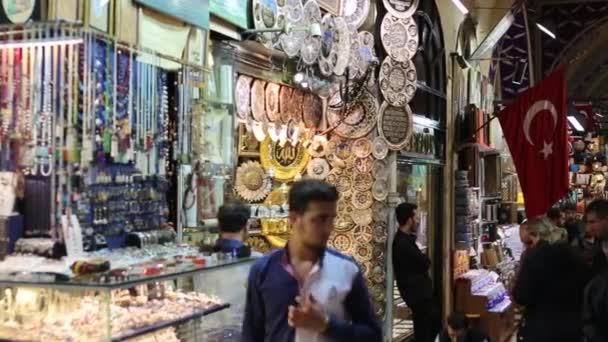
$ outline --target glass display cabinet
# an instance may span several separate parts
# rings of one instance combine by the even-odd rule
[[[65,279],[58,275],[42,274],[22,274],[0,275],[0,340],[23,341],[230,341],[230,336],[237,340],[242,320],[242,304],[232,307],[231,303],[244,303],[248,270],[255,259],[196,259],[196,263],[190,260],[174,258],[173,260],[158,260],[126,269],[118,269],[95,275]]]

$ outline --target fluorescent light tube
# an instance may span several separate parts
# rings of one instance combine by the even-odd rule
[[[547,28],[541,24],[540,23],[536,23],[536,26],[542,31],[553,39],[556,39],[556,35]]]
[[[83,43],[83,38],[70,38],[68,39],[39,40],[12,41],[0,43],[0,49],[13,48],[33,47],[34,46],[43,47],[47,46],[64,45],[74,45],[78,44]]]
[[[482,58],[487,52],[494,48],[494,47],[507,31],[515,20],[512,11],[508,11],[494,27],[491,31],[471,55],[469,60],[474,60]]]
[[[584,128],[583,127],[577,119],[573,116],[568,116],[567,118],[570,123],[576,131],[583,132],[584,132]]]
[[[460,11],[463,15],[465,15],[469,13],[469,11],[465,6],[460,0],[452,0],[452,1],[454,4]]]

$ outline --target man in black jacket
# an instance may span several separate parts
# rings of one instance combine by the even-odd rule
[[[415,342],[431,342],[435,336],[434,327],[434,315],[432,293],[432,284],[429,274],[430,260],[419,248],[416,243],[416,234],[420,221],[417,206],[409,203],[403,203],[396,207],[396,217],[399,227],[393,242],[392,258],[395,278],[401,296],[412,311],[413,317]]]
[[[607,270],[608,270],[608,200],[600,199],[592,201],[587,207],[585,213],[586,219],[586,227],[588,234],[592,236],[595,240],[591,258],[593,275],[595,276]]]
[[[583,328],[586,342],[604,342],[608,340],[608,272],[604,272],[593,279],[587,287],[585,293],[583,319]]]

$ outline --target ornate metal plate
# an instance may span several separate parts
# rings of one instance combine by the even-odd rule
[[[357,258],[357,260],[364,261],[370,261],[372,257],[372,249],[371,245],[367,244],[362,244],[358,243],[355,249],[355,255]],[[359,242],[360,241],[355,235],[355,239]]]
[[[281,47],[288,57],[293,58],[299,55],[303,41],[306,36],[306,32],[301,30],[293,30],[290,32],[281,34],[279,39],[280,41]],[[304,9],[301,0],[285,0],[284,10],[286,23],[290,24],[293,27],[298,27],[303,26],[304,20]]]
[[[262,121],[266,118],[265,107],[265,90],[266,82],[261,80],[255,80],[251,89],[251,109],[252,115],[254,120],[258,121]]]
[[[369,225],[372,223],[372,218],[373,214],[371,208],[367,208],[369,209],[359,210],[355,210],[351,213],[351,217],[353,221],[354,222],[358,225],[364,226]]]
[[[379,223],[386,223],[388,219],[388,208],[384,202],[377,201],[372,204],[373,218],[374,222]]]
[[[376,223],[372,226],[373,238],[374,242],[379,244],[383,244],[386,243],[387,237],[387,230],[383,223]]]
[[[379,79],[380,87],[382,94],[388,103],[397,107],[402,107],[411,101],[415,94],[417,78],[416,70],[411,61],[399,62],[388,56],[383,62],[380,69]]]
[[[352,255],[355,245],[355,243],[353,239],[349,234],[342,233],[338,233],[333,236],[333,239],[331,239],[331,243],[333,247],[342,252],[348,254]]]
[[[394,59],[400,62],[406,62],[413,58],[417,51],[418,47],[418,26],[413,18],[400,19],[387,13],[382,21],[381,30],[381,40],[384,47],[388,54]]]
[[[330,167],[328,163],[325,159],[321,158],[316,158],[311,160],[308,164],[307,171],[308,176],[312,178],[317,179],[324,180],[328,175],[330,171]]]
[[[372,144],[372,155],[377,159],[381,160],[385,159],[388,154],[389,150],[389,148],[388,143],[384,137],[380,136],[379,136],[375,138]]]
[[[285,25],[285,19],[282,13],[282,9],[277,1],[278,0],[253,0],[252,6],[255,29],[282,29]],[[262,43],[269,48],[278,41],[278,33],[264,33],[259,36]],[[280,4],[285,4],[282,0]]]
[[[350,47],[351,43],[350,38],[351,33],[345,20],[341,17],[335,17],[334,19],[336,30],[335,32],[336,36],[335,41],[334,39],[337,58],[334,69],[334,73],[339,76],[343,76],[348,65],[350,58]]]
[[[288,142],[285,145],[281,147],[279,142],[274,142],[269,138],[265,139],[260,146],[260,157],[262,166],[268,171],[274,174],[274,178],[281,181],[292,181],[297,175],[301,174],[306,167],[310,158],[307,149],[300,144],[294,146]]]
[[[374,161],[372,157],[369,157],[365,158],[357,158],[355,161],[355,166],[356,170],[362,173],[368,173],[372,171]]]
[[[353,234],[358,242],[361,244],[368,244],[372,242],[373,240],[373,231],[372,227],[367,225],[365,226],[358,225],[353,229]]]
[[[383,0],[384,6],[389,13],[398,18],[409,18],[414,14],[418,7],[419,0]]]
[[[305,93],[303,100],[302,115],[304,124],[309,128],[316,129],[319,125],[321,121],[323,114],[323,104],[321,99],[317,96],[311,93]]]
[[[308,32],[304,38],[300,53],[304,63],[308,65],[312,65],[316,63],[321,49],[321,37]],[[320,8],[316,0],[308,0],[304,6],[304,25],[309,28],[313,25],[317,25],[321,26],[322,17]]]
[[[363,137],[356,140],[353,144],[352,149],[354,153],[354,155],[358,158],[365,158],[371,155],[372,149],[372,143],[367,137]]]
[[[291,104],[291,100],[293,89],[289,87],[284,86],[280,88],[279,97],[279,111],[282,124],[287,124],[291,118],[291,109],[290,111]]]
[[[378,129],[380,135],[386,139],[389,148],[393,150],[400,150],[404,148],[409,144],[413,128],[413,116],[410,108],[407,104],[402,107],[395,107],[390,105],[386,102],[384,102],[381,107],[380,111]]]
[[[369,14],[370,8],[370,0],[343,0],[342,5],[342,16],[348,25],[352,28],[357,29],[364,23],[367,18]]]
[[[357,139],[365,136],[372,131],[376,124],[376,118],[378,111],[378,103],[375,97],[367,90],[363,90],[360,99],[347,110],[343,119],[341,116],[341,111],[332,109],[328,110],[327,118],[330,127],[335,127],[334,133],[342,137],[352,139]],[[331,103],[340,103],[339,95],[332,97]]]
[[[274,122],[279,123],[280,121],[279,108],[279,98],[281,86],[277,84],[273,83],[268,83],[265,90],[265,98],[266,114],[270,122]]]
[[[367,173],[355,172],[352,179],[353,182],[352,186],[355,190],[363,192],[367,191],[371,189],[373,184],[373,179],[371,174]]]
[[[371,207],[373,203],[373,199],[372,194],[368,191],[358,192],[360,191],[356,191],[352,193],[351,201],[354,208],[359,210],[363,209],[367,209]]]
[[[264,199],[270,191],[272,186],[272,181],[267,177],[266,173],[262,167],[258,162],[251,161],[241,164],[237,169],[235,190],[245,201],[256,202]]]
[[[296,120],[297,124],[298,123],[302,122],[302,110],[303,106],[304,92],[298,89],[294,89],[292,93],[291,99],[290,114],[292,119]]]
[[[385,180],[379,179],[378,179],[373,183],[372,188],[372,194],[374,199],[378,201],[385,201],[388,195],[388,184]]]
[[[240,75],[237,80],[235,88],[235,99],[238,117],[242,120],[246,120],[251,112],[251,98],[250,94],[251,88],[252,78],[244,75]]]

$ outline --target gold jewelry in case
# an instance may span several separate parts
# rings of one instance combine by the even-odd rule
[[[289,221],[287,215],[283,215],[286,217],[281,217],[261,218],[260,220],[262,227],[262,234],[273,247],[284,247],[288,239],[290,232]],[[278,207],[285,208],[288,203],[288,198],[289,188],[285,185],[275,189],[269,194],[264,202],[264,206],[269,207],[267,208]]]
[[[306,148],[303,147],[302,144],[293,145],[289,142],[286,142],[282,147],[279,141],[273,142],[270,138],[266,138],[262,143],[260,149],[260,157],[262,166],[267,170],[272,169],[274,172],[274,178],[280,181],[290,181],[300,174],[306,169],[310,156]]]

